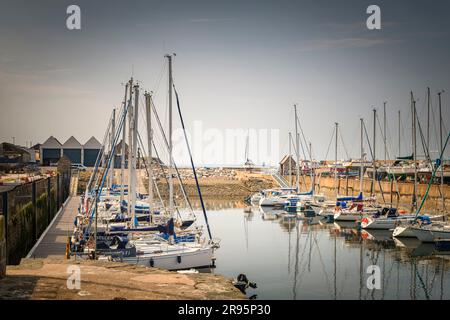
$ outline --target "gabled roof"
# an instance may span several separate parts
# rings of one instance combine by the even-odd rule
[[[62,147],[62,145],[55,137],[51,136],[41,145],[42,148],[53,149],[58,149]]]
[[[116,145],[115,150],[115,154],[121,154],[122,152],[122,144],[123,140],[119,140],[121,141]],[[127,143],[125,143],[125,152],[127,153],[129,149],[129,147]]]
[[[41,145],[42,144],[38,143],[34,145],[29,149],[39,150],[41,146]]]
[[[81,149],[82,147],[81,143],[75,138],[72,136],[61,146],[65,149]]]
[[[290,159],[288,158],[292,158],[292,164],[295,164],[296,163],[294,158],[290,155],[285,155],[282,159],[279,164],[283,164],[287,162]]]
[[[101,149],[101,144],[93,135],[83,146],[84,149]]]

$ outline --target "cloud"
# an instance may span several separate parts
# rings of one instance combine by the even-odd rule
[[[306,41],[297,48],[297,51],[306,51],[329,50],[337,49],[358,48],[367,48],[382,45],[393,44],[397,43],[402,42],[402,40],[392,39],[374,39],[359,37],[348,37],[350,38],[332,39],[325,39]]]

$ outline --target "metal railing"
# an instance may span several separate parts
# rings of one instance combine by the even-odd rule
[[[60,207],[70,193],[70,183],[71,173],[66,173],[31,182],[17,186],[11,190],[0,193],[0,213],[4,218],[6,250],[6,263],[9,265],[15,265],[20,263],[21,258],[25,257],[28,252],[33,246],[50,223]]]

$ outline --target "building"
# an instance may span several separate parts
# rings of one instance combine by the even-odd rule
[[[27,148],[15,145],[10,143],[5,142],[0,144],[0,170],[6,170],[20,168],[26,165],[32,161],[31,154]]]
[[[32,147],[33,150],[35,147],[40,149],[39,157],[36,158],[40,160],[41,165],[48,166],[52,164],[56,164],[60,158],[64,155],[73,163],[80,163],[88,167],[92,167],[94,166],[98,155],[101,149],[101,144],[95,137],[91,137],[83,146],[73,135],[62,145],[55,137],[51,136],[41,145],[37,145]]]
[[[96,138],[92,136],[83,146],[83,159],[82,163],[87,167],[91,167],[95,166],[96,160],[99,153],[101,149],[101,144]]]
[[[72,136],[62,145],[62,155],[65,155],[69,159],[71,163],[82,163],[83,161],[83,147],[79,141]]]
[[[42,165],[49,166],[50,164],[57,163],[62,154],[62,145],[55,137],[51,136],[40,146],[40,161]]]
[[[34,145],[29,149],[32,150],[34,152],[34,156],[35,162],[40,162],[40,153],[41,143],[40,145],[39,143]],[[32,158],[33,160],[33,157]]]
[[[122,150],[122,140],[116,145],[115,149],[114,164],[114,168],[121,168]],[[129,148],[127,143],[125,143],[125,168],[128,168],[128,156]]]
[[[279,164],[279,171],[280,175],[284,175],[287,176],[291,174],[294,175],[296,174],[296,162],[292,156],[293,155],[285,155],[282,159]],[[290,171],[289,169],[291,169],[291,173]]]

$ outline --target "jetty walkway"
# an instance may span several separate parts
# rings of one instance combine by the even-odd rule
[[[73,224],[76,214],[77,216],[80,197],[78,196],[70,196],[55,218],[41,237],[30,251],[27,258],[62,258],[65,256],[67,237],[71,235],[73,230]]]

